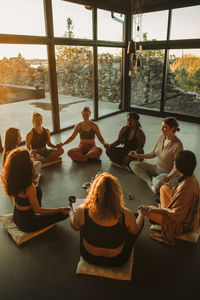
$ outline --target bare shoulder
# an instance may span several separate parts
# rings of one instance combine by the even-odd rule
[[[33,186],[32,184],[30,185],[26,188],[26,193],[27,195],[31,193],[31,194],[36,193],[36,189],[35,186]]]
[[[94,130],[98,130],[99,128],[97,124],[95,122],[91,121],[91,125]]]
[[[129,208],[125,207],[123,208],[124,214],[125,216],[130,217],[134,214],[133,213]]]
[[[49,136],[50,134],[50,130],[48,128],[44,128],[44,129]]]
[[[80,205],[76,210],[74,213],[75,221],[76,222],[77,222],[82,226],[84,223],[85,222],[84,217],[84,209],[83,205]]]
[[[75,127],[75,129],[79,130],[81,126],[81,124],[84,122],[79,122]]]
[[[31,130],[27,133],[26,138],[31,138],[33,134],[33,131]]]

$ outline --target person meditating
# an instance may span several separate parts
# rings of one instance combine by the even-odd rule
[[[137,219],[131,210],[130,210],[124,206],[123,193],[120,185],[116,177],[107,172],[105,172],[96,176],[89,190],[87,197],[75,212],[71,209],[69,213],[70,221],[72,228],[80,231],[80,252],[83,258],[88,262],[95,265],[103,265],[111,267],[117,267],[125,263],[129,259],[132,248],[143,226],[143,216],[141,210],[138,211]]]
[[[158,138],[155,146],[153,151],[149,153],[145,154],[140,154],[135,151],[130,151],[129,155],[133,156],[136,160],[143,159],[151,159],[157,157],[157,164],[152,164],[145,162],[131,161],[129,166],[132,171],[138,176],[146,182],[154,193],[158,192],[161,185],[169,181],[175,176],[175,172],[173,168],[173,164],[175,157],[178,152],[183,150],[183,146],[181,141],[175,136],[176,131],[180,131],[178,121],[173,117],[168,117],[163,120],[161,129],[162,133]]]
[[[175,169],[179,172],[180,176],[179,182],[177,186],[173,191],[168,185],[163,185],[160,190],[161,202],[161,208],[156,207],[152,206],[141,206],[140,208],[145,216],[154,222],[161,225],[162,229],[161,234],[152,234],[151,237],[156,240],[170,245],[174,245],[176,236],[192,231],[194,227],[195,218],[199,204],[200,187],[197,178],[193,175],[196,165],[196,158],[193,152],[185,150],[180,152],[176,155],[175,162]]]
[[[20,130],[16,128],[12,127],[11,127],[6,131],[5,135],[3,151],[2,165],[4,165],[5,162],[8,155],[12,150],[17,148],[21,143],[21,137]]]
[[[4,164],[1,176],[1,180],[5,195],[13,198],[14,211],[13,218],[15,223],[22,231],[27,232],[34,232],[49,226],[55,223],[63,220],[68,217],[69,207],[62,207],[54,209],[42,208],[41,205],[42,191],[38,186],[37,188],[32,184],[33,178],[33,164],[30,155],[29,151],[25,148],[19,148],[10,152]]]
[[[42,122],[43,122],[42,116],[40,113],[34,112],[32,115],[32,119],[33,127],[31,131],[26,135],[26,145],[28,149],[35,150],[31,153],[35,152],[35,156],[37,160],[41,161],[43,166],[49,165],[49,164],[61,161],[61,157],[60,157],[64,152],[64,151],[60,146],[60,144],[55,145],[51,143],[50,135],[50,131],[42,126]],[[52,148],[54,149],[47,149],[47,146]]]
[[[104,146],[106,148],[109,146],[104,140],[100,132],[98,125],[91,121],[90,118],[91,112],[89,107],[84,107],[81,112],[83,119],[84,120],[76,125],[72,134],[65,142],[60,144],[60,146],[63,146],[70,143],[70,142],[74,140],[78,133],[79,133],[80,137],[80,142],[78,147],[70,149],[67,154],[73,161],[82,162],[86,162],[89,160],[99,160],[102,153],[102,149],[101,148],[96,146],[95,141],[95,134],[99,140]]]
[[[139,121],[140,117],[137,113],[133,112],[131,112],[127,114],[127,125],[121,128],[119,134],[118,138],[116,141],[109,145],[109,147],[106,151],[106,153],[114,165],[121,167],[129,168],[129,164],[132,160],[136,160],[133,156],[129,155],[129,152],[134,150],[138,153],[144,153],[143,146],[144,148],[145,140],[145,135],[141,128],[141,125]],[[122,147],[116,147],[120,145],[121,144],[125,145]]]
[[[9,153],[13,150],[19,147],[21,143],[21,134],[19,129],[11,127],[6,131],[4,144],[3,153],[3,157],[2,162],[4,166],[4,164]],[[33,179],[36,184],[38,184],[39,179],[41,174],[40,175],[41,167],[41,162],[36,160],[35,161],[33,156],[33,165],[34,177]]]

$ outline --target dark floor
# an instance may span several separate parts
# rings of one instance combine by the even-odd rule
[[[135,257],[133,271],[133,280],[129,282],[118,281],[75,274],[76,267],[79,260],[79,233],[72,230],[68,220],[58,224],[51,230],[19,247],[13,241],[0,224],[0,300],[31,299],[98,299],[127,299],[198,299],[200,294],[200,243],[196,245],[178,240],[174,247],[165,246],[150,239],[149,221],[146,221],[143,231],[137,242],[135,249]],[[43,191],[43,206],[50,207],[65,206],[69,195],[74,195],[85,198],[86,192],[81,188],[82,183],[88,180],[99,171],[109,171],[118,177],[124,191],[126,205],[136,212],[139,204],[155,204],[156,197],[140,179],[124,170],[112,166],[104,152],[101,163],[80,164],[72,162],[65,154],[61,164],[44,169],[40,184]],[[185,149],[190,149],[195,152],[199,161],[200,131],[200,126],[180,121],[181,129],[179,136],[184,143]],[[151,151],[160,131],[161,118],[142,116],[141,121],[147,136],[145,151]],[[109,143],[115,139],[119,128],[124,122],[126,114],[121,114],[98,122],[104,136]],[[11,200],[5,198],[0,187],[0,213],[8,213],[12,211],[12,205]],[[134,200],[130,201],[126,198],[129,192],[134,193]],[[61,136],[57,135],[52,138],[54,142],[59,142]],[[62,141],[69,135],[70,131],[62,133]],[[77,140],[70,145],[66,146],[65,151],[77,144]],[[199,164],[196,173],[200,179]]]

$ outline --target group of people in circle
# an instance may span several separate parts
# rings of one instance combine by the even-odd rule
[[[151,238],[169,245],[174,245],[176,236],[192,230],[195,224],[199,203],[200,187],[197,179],[193,174],[197,163],[195,155],[191,150],[183,150],[182,143],[175,133],[180,130],[178,122],[173,116],[164,119],[161,126],[161,133],[152,152],[144,153],[144,147],[146,138],[139,121],[140,117],[136,112],[130,112],[127,116],[126,125],[121,128],[117,140],[109,144],[105,141],[97,124],[90,120],[91,111],[89,107],[84,107],[81,113],[84,120],[76,125],[72,134],[67,140],[56,145],[51,142],[50,131],[42,126],[42,115],[36,112],[32,114],[33,129],[26,135],[26,147],[20,147],[21,141],[20,129],[10,128],[6,131],[3,155],[3,167],[1,175],[2,185],[5,195],[12,198],[14,207],[13,219],[16,224],[22,231],[33,232],[65,219],[69,217],[72,229],[80,231],[80,251],[83,258],[90,263],[97,265],[103,265],[116,267],[121,265],[128,260],[133,246],[143,227],[145,217],[154,222],[161,225],[162,231],[158,234],[152,234]],[[106,153],[114,165],[128,170],[143,179],[154,193],[160,193],[160,207],[140,205],[136,214],[125,206],[122,189],[117,178],[108,172],[104,172],[97,175],[92,182],[85,200],[75,211],[69,206],[52,209],[42,207],[42,192],[37,182],[41,167],[61,160],[61,156],[64,152],[62,147],[73,141],[79,133],[80,141],[78,147],[71,149],[67,152],[69,156],[73,161],[86,163],[90,160],[99,160],[103,150],[95,145],[95,135],[106,149]],[[143,160],[157,157],[157,164],[150,164]]]

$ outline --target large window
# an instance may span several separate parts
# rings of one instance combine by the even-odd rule
[[[44,36],[45,34],[44,12],[43,7],[43,0],[0,0],[0,33],[7,34],[31,35],[40,36]]]
[[[71,46],[56,46],[56,58],[57,78],[59,98],[59,106],[61,123],[61,127],[64,128],[80,121],[81,115],[80,113],[83,106],[90,106],[92,113],[92,119],[93,117],[93,103],[94,105],[93,96],[94,85],[93,80],[93,52],[91,47]]]
[[[46,51],[46,46],[26,45],[0,45],[0,122],[1,134],[4,135],[5,131],[10,127],[15,127],[21,130],[22,137],[24,140],[26,133],[32,128],[31,115],[33,111],[39,111],[43,116],[44,122],[44,126],[52,130],[51,111],[51,104],[49,95],[48,78],[48,69]]]
[[[54,31],[54,35],[57,37],[77,38],[88,39],[92,39],[92,11],[85,8],[85,6],[71,3],[61,0],[52,0],[53,11]]]
[[[169,50],[169,61],[167,83],[166,95],[165,104],[165,111],[170,112],[180,113],[186,115],[196,116],[199,117],[200,115],[200,49],[184,49],[180,50]]]
[[[195,6],[183,8],[175,9],[172,12],[171,37],[170,35],[170,38],[175,40],[182,39],[199,39],[200,37],[200,4],[199,6]]]
[[[100,116],[108,114],[116,111],[120,109],[122,97],[122,91],[121,87],[122,83],[121,71],[122,55],[122,51],[119,47],[118,49],[114,48],[105,48],[98,47],[98,79],[99,111]]]
[[[123,40],[124,19],[124,15],[122,15],[99,9],[97,11],[98,15],[97,13],[98,19],[97,17],[98,23],[98,32],[97,36],[98,40],[114,41],[118,41],[122,42]]]
[[[168,13],[168,11],[158,11],[160,12],[156,12],[141,14],[134,15],[133,20],[133,40],[136,41],[140,41],[161,40],[166,40],[167,36]]]
[[[162,85],[163,74],[164,60],[164,50],[144,50],[137,53],[136,60],[132,61],[131,71],[130,76],[131,74],[131,107],[139,107],[156,110],[160,110],[160,105]]]

